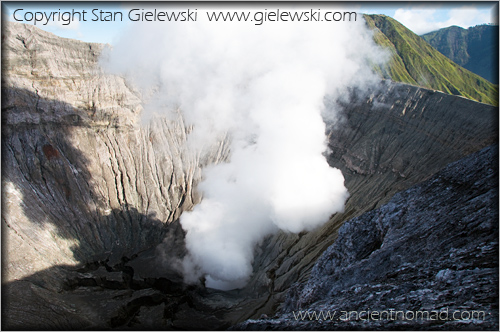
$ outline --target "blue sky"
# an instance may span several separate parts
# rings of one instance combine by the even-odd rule
[[[91,21],[94,16],[87,12],[87,21],[74,21],[67,25],[61,24],[65,22],[51,21],[45,25],[41,22],[36,24],[37,27],[63,37],[77,39],[89,42],[112,43],[119,37],[121,33],[129,23],[128,20],[112,22]],[[28,2],[2,2],[2,19],[6,19],[9,21],[15,21],[13,16],[15,9],[23,9],[16,13],[16,19],[23,19],[26,12],[45,12],[58,11],[62,12],[76,10],[74,11],[91,10],[97,8],[104,11],[121,11],[125,13],[128,11],[124,4],[119,2]],[[23,21],[23,23],[33,24],[33,21]]]
[[[450,26],[455,25],[465,28],[481,24],[490,23],[498,24],[498,2],[469,2],[448,2],[397,2],[365,3],[361,5],[359,11],[368,14],[383,14],[394,18],[403,24],[417,34],[422,34]]]
[[[129,24],[136,24],[128,19],[127,14],[131,8],[144,8],[144,4],[135,4],[131,2],[2,2],[2,9],[3,19],[14,21],[13,13],[17,9],[21,9],[16,14],[16,19],[23,19],[27,13],[30,19],[30,12],[62,12],[74,10],[78,11],[87,10],[86,21],[74,21],[67,25],[59,21],[51,21],[44,25],[43,22],[38,22],[36,26],[63,37],[78,39],[90,42],[115,43]],[[479,24],[490,23],[498,24],[498,2],[458,2],[349,2],[347,6],[351,9],[362,13],[375,14],[384,14],[394,18],[416,33],[421,34],[452,25],[457,25],[465,28]],[[95,16],[89,11],[93,9],[114,12],[118,11],[123,12],[123,21],[105,22],[92,20]],[[200,6],[185,2],[180,4],[180,8],[184,9]],[[166,2],[153,2],[149,5],[153,7],[169,6]],[[279,3],[273,3],[272,6],[279,8]],[[210,8],[211,4],[205,4],[205,8]],[[242,10],[237,5],[234,10]],[[317,2],[314,6],[320,7]]]

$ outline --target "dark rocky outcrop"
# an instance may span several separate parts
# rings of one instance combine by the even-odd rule
[[[386,82],[376,91],[361,95],[355,92],[343,104],[345,108],[338,125],[329,128],[329,144],[331,151],[328,157],[329,164],[342,170],[350,196],[347,201],[344,213],[335,214],[325,225],[311,232],[294,235],[280,233],[265,241],[259,250],[263,253],[254,261],[255,280],[266,280],[270,287],[265,292],[270,295],[259,314],[272,312],[271,308],[284,300],[285,293],[295,280],[306,281],[314,263],[324,250],[335,241],[338,228],[346,221],[387,203],[394,194],[427,179],[448,164],[497,141],[497,112],[495,108],[466,99],[408,85]]]
[[[391,329],[498,330],[498,146],[494,145],[448,166],[430,179],[403,192],[397,194],[386,204],[347,222],[340,228],[337,241],[325,251],[314,265],[309,280],[305,283],[296,283],[288,293],[286,301],[279,315],[272,319],[250,320],[233,328],[250,330],[273,329],[314,330]],[[369,312],[405,312],[407,320],[402,319],[402,314],[371,316]],[[413,318],[417,311],[430,313],[427,319],[417,320]],[[432,312],[440,312],[441,316],[431,316]]]
[[[338,125],[327,128],[331,151],[327,156],[330,165],[342,169],[350,195],[344,213],[335,214],[323,227],[307,233],[291,234],[280,232],[265,239],[255,250],[254,273],[246,288],[227,292],[185,285],[175,265],[184,254],[184,234],[177,220],[182,212],[191,208],[202,199],[195,189],[204,165],[224,161],[229,153],[225,138],[201,154],[182,149],[190,130],[177,113],[146,126],[138,126],[142,97],[122,78],[104,73],[97,63],[103,46],[61,38],[28,25],[5,23],[2,33],[2,233],[3,238],[2,285],[2,328],[11,329],[222,329],[251,318],[274,314],[283,304],[291,285],[309,280],[314,263],[336,239],[338,229],[344,222],[386,204],[394,194],[429,178],[448,164],[497,141],[497,111],[494,107],[458,97],[409,85],[385,82],[376,90],[362,93],[357,90],[340,102],[344,109]]]

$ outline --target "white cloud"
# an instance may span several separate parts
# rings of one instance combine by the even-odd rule
[[[472,6],[463,6],[463,7],[450,10],[449,19],[444,23],[448,26],[455,25],[467,28],[484,22],[491,23],[491,14],[484,10],[479,10]]]
[[[397,9],[394,15],[394,19],[395,19],[417,34],[420,34],[428,32],[439,29],[442,26],[437,22],[433,22],[432,18],[435,12],[435,9]]]
[[[342,211],[348,195],[341,172],[329,166],[323,154],[326,148],[324,113],[324,98],[327,94],[334,100],[347,93],[349,86],[362,88],[369,83],[378,83],[369,63],[380,63],[385,54],[375,44],[364,22],[265,22],[266,26],[257,26],[252,22],[225,23],[199,22],[188,24],[169,22],[137,24],[115,46],[109,55],[107,66],[115,72],[128,75],[139,87],[154,94],[145,108],[145,117],[154,113],[165,114],[179,106],[186,123],[194,125],[186,146],[191,152],[214,142],[227,131],[232,140],[230,161],[205,168],[198,189],[203,192],[203,201],[190,212],[184,212],[180,220],[186,235],[186,246],[189,252],[183,263],[186,280],[195,281],[201,276],[207,276],[207,286],[221,288],[241,287],[251,274],[254,248],[263,238],[279,229],[290,232],[310,230],[327,222],[331,214]],[[333,106],[328,111],[331,116],[339,110]]]
[[[455,8],[442,8],[434,7],[426,8],[422,6],[417,6],[406,9],[400,8],[395,11],[394,18],[418,35],[424,34],[436,30],[454,25],[466,28],[479,24],[490,23],[493,19],[490,10],[479,9],[471,5]]]

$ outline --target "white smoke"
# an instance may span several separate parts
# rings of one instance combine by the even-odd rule
[[[332,214],[342,211],[348,195],[341,172],[329,166],[323,154],[326,149],[325,125],[322,114],[335,119],[335,108],[324,109],[325,95],[334,100],[347,92],[348,87],[362,87],[377,81],[370,69],[370,63],[378,62],[382,54],[375,44],[359,13],[357,22],[269,22],[258,26],[251,23],[179,22],[136,25],[114,48],[108,60],[115,72],[125,73],[145,91],[154,88],[149,104],[145,106],[145,117],[179,108],[188,124],[194,128],[190,136],[190,149],[212,142],[225,133],[231,137],[230,162],[205,167],[199,189],[203,194],[203,201],[191,211],[181,215],[181,225],[187,233],[186,243],[189,253],[183,263],[186,280],[192,282],[203,276],[207,277],[207,286],[224,289],[242,286],[252,273],[252,262],[255,245],[266,236],[280,229],[295,233],[315,228],[326,222]]]

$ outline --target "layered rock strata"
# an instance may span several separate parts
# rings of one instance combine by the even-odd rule
[[[360,329],[407,330],[433,329],[454,330],[498,330],[498,144],[484,149],[448,166],[426,181],[396,195],[385,205],[348,221],[340,228],[337,240],[318,259],[307,282],[295,284],[287,294],[287,299],[280,313],[271,319],[251,320],[239,325],[234,329],[267,330],[356,330]]]

